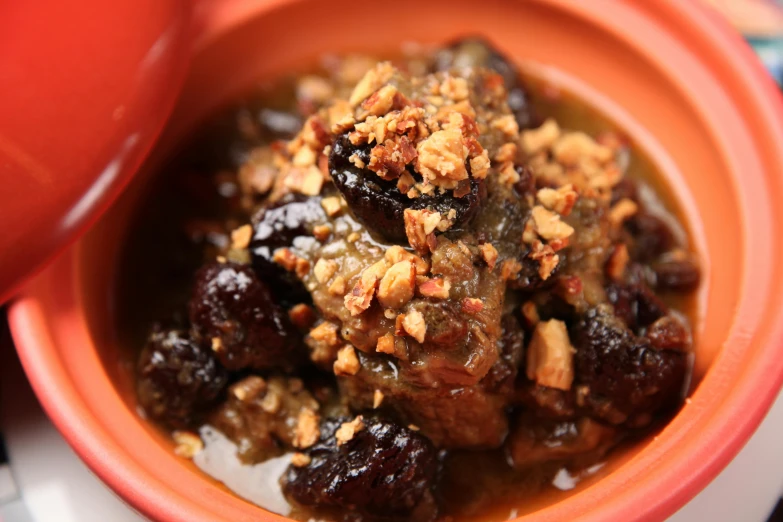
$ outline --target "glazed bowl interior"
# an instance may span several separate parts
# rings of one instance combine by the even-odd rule
[[[350,0],[322,1],[271,2],[233,18],[228,8],[224,21],[199,47],[178,106],[158,149],[124,197],[73,249],[30,286],[11,313],[24,364],[43,403],[70,442],[98,474],[142,512],[154,518],[198,520],[263,520],[280,518],[235,497],[175,455],[163,434],[138,417],[125,350],[117,336],[116,289],[120,254],[133,216],[144,209],[145,188],[169,155],[204,117],[260,79],[273,78],[324,53],[389,51],[404,41],[439,43],[467,34],[483,34],[532,74],[577,95],[613,120],[654,162],[674,192],[703,264],[703,283],[698,296],[695,377],[689,402],[661,432],[609,461],[599,480],[550,506],[545,499],[531,506],[530,520],[565,520],[579,515],[592,520],[654,520],[670,514],[712,479],[748,438],[778,390],[783,369],[780,311],[782,271],[773,260],[780,259],[781,209],[772,203],[783,193],[779,174],[781,131],[765,114],[758,97],[768,95],[766,83],[755,91],[721,60],[737,43],[711,26],[703,35],[689,17],[704,14],[688,3],[675,7],[657,3],[608,2],[609,9],[597,14],[577,4],[554,1],[484,2],[397,0],[389,11]],[[41,329],[27,340],[18,331],[24,327]]]

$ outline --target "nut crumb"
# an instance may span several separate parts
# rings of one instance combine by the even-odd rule
[[[411,431],[419,431],[420,429],[417,425],[413,424],[409,424],[408,427]]]
[[[320,258],[316,263],[313,270],[316,280],[322,284],[326,283],[335,273],[338,269],[337,261]]]
[[[264,412],[272,414],[275,414],[279,412],[282,405],[282,400],[280,395],[275,389],[270,389],[266,394],[261,402],[261,407]]]
[[[528,350],[526,372],[529,379],[533,380],[539,385],[566,391],[570,389],[574,378],[573,355],[575,351],[570,342],[565,323],[555,319],[537,323]]]
[[[429,297],[439,299],[448,299],[451,286],[449,281],[441,277],[434,278],[429,279],[418,286],[419,295],[420,294],[425,297]]]
[[[324,210],[329,217],[333,217],[337,215],[341,212],[342,208],[340,198],[333,196],[331,197],[323,198],[321,201],[321,205]]]
[[[335,432],[335,436],[338,446],[342,445],[352,440],[356,433],[362,430],[365,426],[362,415],[358,415],[353,421],[343,423]]]
[[[304,467],[309,465],[311,461],[311,457],[303,453],[297,452],[292,455],[291,460],[291,464],[295,467]]]
[[[380,390],[376,389],[374,392],[373,399],[373,409],[376,409],[380,407],[384,399],[384,395]]]
[[[344,277],[340,276],[337,276],[329,287],[328,290],[331,295],[340,296],[344,296],[346,292],[346,283]]]
[[[392,265],[386,272],[380,282],[377,293],[377,298],[381,305],[387,308],[400,308],[414,297],[416,269],[412,262],[408,260],[403,260]]]
[[[252,238],[253,232],[251,225],[247,224],[236,229],[231,232],[231,248],[239,250],[246,249],[249,245]]]
[[[405,231],[410,245],[418,252],[422,254],[426,253],[429,249],[428,236],[433,233],[441,220],[441,216],[439,212],[434,212],[426,209],[422,210],[418,210],[404,209],[404,215]]]
[[[390,80],[395,73],[395,69],[390,62],[380,62],[371,69],[367,71],[363,77],[359,80],[349,98],[349,102],[352,106],[356,106],[366,99],[377,90]]]
[[[545,121],[541,126],[536,129],[525,130],[521,134],[521,142],[524,152],[529,155],[533,155],[541,151],[549,148],[557,141],[560,136],[560,129],[557,123],[554,119],[550,118]]]
[[[297,258],[295,264],[295,268],[294,270],[297,276],[301,279],[307,276],[310,270],[310,263],[307,259],[301,258]]]
[[[201,451],[202,451],[204,446],[202,441],[199,436],[191,432],[177,430],[172,433],[172,437],[175,443],[174,453],[178,456],[189,459],[192,458]]]
[[[336,360],[333,366],[334,375],[355,375],[360,369],[360,363],[356,355],[354,347],[351,345],[346,345],[338,351]]]
[[[395,350],[395,337],[391,333],[387,333],[380,337],[377,342],[376,347],[376,352],[390,354],[394,354]]]
[[[272,261],[278,264],[282,267],[287,271],[292,272],[296,269],[297,257],[290,249],[286,248],[279,248],[273,253]]]
[[[212,350],[216,353],[221,353],[224,349],[224,345],[223,347],[222,339],[219,337],[213,337],[211,340],[211,346]]]
[[[344,298],[345,307],[350,311],[351,315],[358,315],[365,311],[370,305],[373,297],[380,281],[388,269],[388,265],[385,260],[380,260],[363,271],[359,279],[352,290]]]
[[[418,143],[416,149],[418,156],[416,164],[417,169],[424,179],[436,187],[447,189],[454,189],[459,181],[468,178],[468,172],[465,165],[466,157],[466,148],[463,143],[463,135],[461,129],[451,128],[434,132],[426,139]]]
[[[331,235],[331,227],[327,225],[318,225],[313,228],[313,234],[316,239],[321,242],[325,242]]]
[[[468,298],[470,297],[462,299],[461,303],[461,307],[462,311],[468,314],[473,315],[478,313],[482,311],[484,307],[484,303],[480,299],[476,298]]]
[[[513,280],[517,279],[522,268],[521,263],[515,259],[506,259],[501,265],[501,276],[504,281]]]
[[[423,343],[425,338],[427,327],[422,313],[417,310],[410,310],[404,317],[402,321],[402,326],[405,332],[415,339],[420,343]]]
[[[534,326],[540,321],[540,317],[538,313],[537,307],[535,303],[531,301],[527,301],[522,305],[521,310],[522,314],[529,326]]]
[[[310,305],[304,303],[300,303],[295,305],[289,310],[288,314],[291,321],[294,325],[301,329],[307,329],[316,321],[316,313]]]
[[[385,258],[389,263],[394,264],[406,260],[413,262],[416,269],[417,275],[425,275],[430,269],[430,263],[418,256],[407,251],[402,247],[398,245],[392,245],[385,253]]]
[[[223,264],[225,264],[227,261],[226,257],[221,255],[218,255],[216,258],[217,262]]]
[[[310,447],[318,441],[320,435],[319,430],[319,424],[320,420],[318,415],[312,410],[308,408],[303,408],[299,413],[293,439],[293,446],[302,449]]]
[[[572,184],[567,184],[557,189],[547,188],[540,189],[537,194],[538,199],[544,207],[557,213],[563,216],[569,215],[577,199],[577,194]]]
[[[259,376],[248,376],[230,387],[230,393],[237,399],[243,402],[247,402],[253,400],[262,392],[266,391],[267,385],[266,381]]]
[[[498,256],[498,252],[496,248],[490,243],[484,243],[480,246],[480,250],[483,260],[487,263],[490,273],[494,268],[496,264]]]
[[[628,249],[625,243],[621,243],[616,245],[608,260],[606,270],[609,277],[616,281],[622,281],[628,263],[630,259]]]
[[[629,218],[636,214],[638,210],[638,205],[633,201],[627,198],[623,198],[612,206],[609,211],[608,218],[613,227],[618,228]]]
[[[561,220],[559,215],[539,205],[533,207],[531,213],[535,226],[536,231],[538,235],[547,240],[560,239],[564,239],[570,237],[574,232],[574,228]]]

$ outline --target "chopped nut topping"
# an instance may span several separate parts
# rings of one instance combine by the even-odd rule
[[[485,149],[481,154],[471,158],[469,162],[472,176],[477,179],[485,179],[488,173],[490,165],[490,161],[488,155],[488,153]]]
[[[227,261],[226,257],[218,255],[216,258],[216,260],[218,263],[225,264]]]
[[[261,407],[264,412],[272,414],[275,414],[279,412],[282,405],[282,400],[280,395],[278,391],[271,388],[266,394],[261,402]]]
[[[321,205],[324,210],[329,217],[333,217],[337,215],[341,212],[342,208],[340,198],[336,197],[329,197],[321,199]]]
[[[384,395],[380,390],[376,389],[374,392],[373,399],[373,409],[376,409],[380,407],[384,399]]]
[[[358,154],[354,153],[349,158],[349,162],[353,164],[358,168],[362,169],[366,166],[364,162],[359,156]]]
[[[397,188],[399,192],[407,195],[415,185],[415,181],[411,174],[407,170],[402,173],[398,179],[397,184]]]
[[[439,90],[442,95],[456,102],[467,99],[469,94],[467,81],[463,78],[459,77],[447,76],[440,85],[440,89]]]
[[[317,281],[322,284],[326,283],[335,273],[339,269],[337,262],[333,260],[329,260],[322,258],[316,262],[313,270]]]
[[[333,369],[335,375],[355,375],[360,370],[360,363],[356,355],[354,347],[350,345],[346,345],[337,352],[337,359],[334,364]]]
[[[337,335],[339,328],[337,324],[328,321],[324,321],[309,331],[309,336],[315,340],[326,344],[330,346],[335,346],[339,343],[339,339]]]
[[[315,165],[311,165],[306,167],[291,167],[287,172],[285,179],[285,186],[294,191],[309,196],[316,196],[320,193],[324,180],[324,178],[319,168]]]
[[[538,205],[532,208],[531,214],[534,221],[537,233],[543,238],[548,240],[557,239],[563,239],[569,237],[574,233],[574,229],[566,223],[561,221],[559,215],[544,208],[543,206]]]
[[[612,159],[613,153],[610,148],[599,144],[588,135],[582,132],[569,132],[562,135],[557,142],[553,144],[552,149],[553,154],[556,160],[560,163],[567,166],[575,166],[581,161],[587,158],[594,160],[600,163],[604,163]]]
[[[501,265],[501,276],[504,281],[513,280],[517,279],[522,268],[522,266],[520,262],[514,259],[506,259]]]
[[[385,251],[385,259],[390,263],[395,264],[403,260],[411,261],[415,266],[417,275],[424,275],[430,270],[430,266],[428,262],[420,257],[407,251],[402,247],[398,245],[394,245]]]
[[[334,91],[329,81],[321,77],[312,75],[308,75],[301,78],[297,83],[297,97],[313,101],[320,103],[324,103],[333,97]]]
[[[553,319],[548,321],[538,323],[535,329],[528,349],[527,362],[527,377],[539,385],[568,391],[571,387],[574,377],[573,358],[574,349],[569,340],[565,322]]]
[[[418,160],[417,169],[422,176],[433,185],[447,189],[452,189],[456,187],[458,181],[469,178],[465,163],[467,156],[466,150],[463,144],[463,135],[459,129],[448,129],[435,132],[417,145]]]
[[[230,387],[230,393],[240,401],[245,402],[255,399],[258,395],[266,390],[267,386],[266,381],[262,378],[258,376],[248,376]]]
[[[307,259],[301,258],[297,258],[295,264],[295,268],[294,270],[297,276],[301,279],[307,276],[310,270],[310,263]]]
[[[517,145],[514,143],[505,143],[499,147],[495,155],[494,160],[499,163],[506,163],[508,162],[513,163],[517,157],[518,149]]]
[[[559,256],[555,254],[554,250],[550,245],[546,245],[537,240],[534,240],[530,257],[539,262],[539,275],[543,280],[547,280],[549,278],[559,262]]]
[[[313,234],[316,239],[321,242],[325,242],[331,235],[331,227],[328,225],[318,225],[313,228]]]
[[[521,143],[525,154],[532,155],[549,148],[557,141],[560,136],[560,129],[556,121],[550,118],[545,121],[539,128],[535,129],[526,130],[521,133]]]
[[[358,281],[350,293],[345,296],[344,300],[346,308],[350,311],[351,315],[358,315],[365,311],[370,305],[373,297],[381,279],[385,274],[389,267],[385,260],[380,260],[363,271]]]
[[[187,431],[178,431],[180,430],[172,432],[172,437],[176,445],[173,452],[178,456],[185,458],[192,458],[202,450],[204,446],[202,441],[198,435]]]
[[[308,328],[315,322],[316,318],[315,312],[311,306],[303,303],[300,303],[293,306],[289,311],[289,317],[292,323],[299,328],[304,329]]]
[[[624,198],[613,205],[609,211],[608,218],[613,227],[618,228],[629,218],[636,214],[638,210],[638,206],[634,201]]]
[[[461,302],[461,307],[462,311],[466,313],[471,315],[476,314],[482,311],[484,307],[484,303],[480,299],[476,298],[464,298]]]
[[[370,96],[374,92],[383,86],[383,84],[390,80],[395,71],[394,67],[388,62],[381,62],[367,72],[361,80],[356,85],[349,99],[351,105],[356,106]]]
[[[278,264],[288,271],[293,271],[296,269],[297,257],[290,249],[286,248],[280,248],[275,251],[272,258],[273,262]]]
[[[432,234],[441,220],[441,216],[439,212],[434,212],[426,209],[422,210],[417,210],[405,209],[404,214],[405,230],[410,245],[418,252],[422,254],[426,253],[429,249],[428,236]]]
[[[422,313],[417,310],[410,310],[404,317],[402,321],[402,326],[405,332],[420,343],[423,343],[425,338],[427,327]]]
[[[311,461],[311,457],[303,453],[297,452],[292,455],[291,460],[291,464],[295,467],[304,467],[309,465]]]
[[[377,342],[376,348],[376,352],[390,354],[394,354],[395,350],[395,338],[393,334],[387,333],[380,337]]]
[[[533,326],[537,324],[540,320],[536,304],[531,301],[527,301],[522,305],[521,309],[523,317],[525,318],[529,326]]]
[[[220,337],[213,337],[211,340],[211,346],[212,350],[216,353],[220,353],[224,348],[222,340]]]
[[[406,166],[416,159],[417,153],[413,145],[406,136],[401,136],[394,139],[387,139],[381,144],[375,146],[371,151],[371,159],[368,167],[380,177],[386,180],[392,180],[397,178],[406,172]]]
[[[319,430],[319,424],[320,420],[318,415],[312,409],[304,408],[299,413],[293,439],[293,446],[302,449],[310,447],[318,441],[320,435]]]
[[[441,299],[448,299],[451,286],[449,281],[438,276],[437,278],[429,279],[418,286],[418,290],[421,296]]]
[[[418,431],[420,430],[419,426],[418,426],[414,424],[409,424],[408,427],[411,431]]]
[[[514,166],[513,162],[508,162],[500,167],[498,174],[498,181],[503,185],[507,187],[511,187],[520,180],[520,176]]]
[[[563,216],[569,215],[577,198],[577,194],[572,184],[567,184],[557,189],[545,188],[538,190],[537,197],[544,207],[557,213]]]
[[[249,245],[252,238],[253,232],[251,225],[247,224],[236,229],[231,232],[231,248],[236,249],[246,249]]]
[[[621,243],[616,245],[608,260],[606,270],[609,277],[616,281],[619,281],[623,279],[627,265],[630,259],[628,250],[625,243]]]
[[[389,308],[399,308],[412,299],[414,294],[416,270],[412,262],[407,260],[396,263],[388,269],[380,282],[377,293],[377,297],[382,306]]]
[[[357,232],[353,232],[347,236],[346,241],[349,243],[354,243],[360,239],[361,237],[359,233]]]
[[[356,433],[362,430],[365,426],[362,415],[358,415],[353,421],[343,423],[335,432],[335,436],[338,446],[342,445],[352,440]]]
[[[391,85],[385,85],[375,92],[362,102],[361,107],[365,111],[360,115],[360,119],[364,119],[367,115],[382,116],[391,110],[394,104],[395,98],[398,93],[397,89]]]
[[[345,279],[341,276],[337,276],[329,287],[328,290],[331,295],[344,296],[346,291],[346,284]]]
[[[499,130],[509,138],[515,140],[519,135],[519,129],[518,124],[514,116],[509,114],[492,119],[491,128]]]
[[[498,252],[494,246],[490,243],[484,243],[480,246],[480,250],[483,260],[487,263],[490,273],[494,268],[496,264],[498,256]]]

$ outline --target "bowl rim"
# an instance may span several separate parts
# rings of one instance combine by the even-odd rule
[[[49,270],[29,285],[9,307],[9,323],[22,364],[43,407],[69,443],[96,474],[124,498],[133,499],[134,507],[154,519],[216,520],[207,514],[196,514],[196,504],[190,499],[165,489],[165,484],[140,466],[112,440],[108,440],[78,392],[71,383],[60,358],[50,330],[51,322],[69,319],[49,317],[38,296],[47,291],[43,284],[49,275]],[[624,488],[628,494],[606,498],[600,512],[592,511],[584,514],[583,520],[659,520],[674,512],[712,480],[739,451],[755,430],[773,402],[783,381],[783,306],[770,311],[764,322],[771,331],[753,370],[758,375],[767,368],[766,380],[745,378],[732,387],[733,400],[727,400],[725,407],[731,413],[710,418],[698,466],[685,469],[685,463],[676,464],[684,472],[678,483],[659,485],[667,494],[659,498],[648,498],[645,510],[638,508],[642,493],[651,494],[651,485]],[[733,94],[743,101],[746,117],[767,141],[783,145],[783,101],[779,92],[750,49],[733,29],[715,13],[694,1],[639,2],[646,13],[687,32],[700,46],[700,59],[709,63],[710,70],[722,77],[733,77],[739,91]],[[770,151],[766,149],[764,166],[783,166],[783,150]],[[72,268],[72,248],[61,260],[63,270]],[[264,8],[270,8],[293,0],[268,0]],[[783,168],[771,175],[780,183],[783,178]],[[535,520],[555,520],[543,514]],[[566,4],[568,0],[550,0],[556,4]],[[273,515],[269,520],[285,520]]]

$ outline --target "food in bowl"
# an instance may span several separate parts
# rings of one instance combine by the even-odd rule
[[[651,432],[675,412],[687,392],[692,363],[691,298],[699,283],[699,267],[665,187],[637,150],[580,102],[546,87],[532,89],[508,59],[480,39],[464,39],[437,50],[411,53],[391,61],[355,56],[328,59],[319,74],[301,74],[228,115],[229,130],[208,133],[182,154],[174,178],[189,188],[163,196],[163,215],[152,212],[140,228],[141,246],[172,233],[161,258],[138,260],[156,248],[132,247],[128,264],[152,267],[155,295],[142,284],[144,300],[129,299],[136,315],[159,315],[138,357],[135,388],[144,413],[172,434],[178,453],[207,469],[226,440],[245,466],[281,462],[279,485],[295,519],[431,520],[471,516],[497,503],[517,504],[558,477],[575,481],[593,471],[613,448]],[[178,250],[179,231],[193,241]]]

